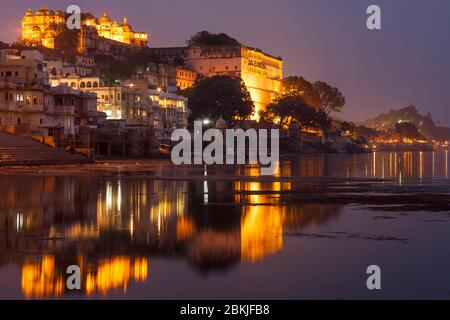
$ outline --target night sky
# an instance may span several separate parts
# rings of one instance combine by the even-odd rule
[[[43,7],[64,9],[71,4],[77,4],[84,10],[100,16],[106,9],[112,19],[121,21],[125,15],[135,30],[150,32],[150,47],[185,45],[186,38],[198,31],[225,32],[247,45],[260,48],[269,53],[282,56],[285,62],[284,75],[300,75],[311,81],[322,80],[340,88],[347,99],[347,104],[339,117],[358,121],[388,110],[415,104],[422,113],[431,112],[435,120],[450,127],[450,1],[444,0],[290,0],[112,0],[105,1],[85,0],[55,1],[18,0],[9,2],[2,1],[0,13],[0,41],[11,43],[20,36],[20,20],[27,8],[37,9]],[[382,31],[369,31],[366,27],[366,8],[371,4],[379,4],[382,10]]]

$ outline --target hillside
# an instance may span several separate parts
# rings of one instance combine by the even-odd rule
[[[415,106],[409,106],[404,108],[396,110],[391,110],[387,113],[383,113],[371,119],[365,121],[361,124],[373,129],[385,130],[394,129],[396,123],[403,122],[409,122],[415,125],[424,136],[431,139],[441,140],[450,139],[450,128],[437,126],[432,117],[431,114],[421,115],[417,110]]]

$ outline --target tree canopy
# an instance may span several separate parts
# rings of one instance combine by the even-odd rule
[[[339,112],[345,104],[345,98],[337,88],[331,86],[325,82],[319,81],[312,83],[301,77],[289,77],[282,80],[282,91],[284,94],[289,93],[295,93],[302,96],[307,104],[311,107],[320,109],[328,115],[331,111]]]
[[[311,128],[319,128],[327,132],[331,127],[331,122],[323,110],[314,108],[308,105],[303,97],[297,93],[291,92],[292,93],[285,94],[281,96],[268,106],[267,111],[264,115],[264,120],[272,122],[276,121],[281,128],[289,126],[295,121],[300,127]]]
[[[237,40],[231,37],[224,33],[214,34],[207,31],[201,31],[192,36],[187,40],[187,44],[189,47],[194,46],[214,46],[221,45],[232,46],[241,44]]]
[[[236,120],[246,120],[250,118],[254,112],[254,105],[249,93],[244,83],[240,78],[221,75],[202,79],[196,82],[194,86],[180,92],[189,99],[189,108],[191,112],[189,119],[191,123],[196,120],[209,119],[215,122],[221,115],[225,121],[232,122]]]
[[[420,133],[416,126],[412,123],[406,122],[402,122],[400,123],[396,123],[395,126],[395,133],[402,139],[415,139],[426,140],[426,138],[422,135]]]

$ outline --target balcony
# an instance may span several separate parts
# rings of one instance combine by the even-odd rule
[[[75,106],[71,105],[67,105],[63,106],[55,106],[54,114],[57,115],[74,115],[75,111]]]

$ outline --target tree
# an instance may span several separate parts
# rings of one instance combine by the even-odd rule
[[[188,120],[192,122],[196,120],[207,119],[215,121],[221,116],[227,121],[232,123],[237,120],[245,120],[250,118],[254,112],[254,105],[249,93],[244,83],[240,78],[225,76],[213,76],[215,77],[205,78],[196,82],[195,85],[180,92],[189,99],[189,108],[191,112]]]
[[[319,98],[314,88],[313,84],[312,84],[302,77],[292,76],[282,80],[282,93],[287,94],[294,93],[302,96],[307,104],[311,107],[319,108]]]
[[[321,109],[328,115],[332,111],[336,112],[340,112],[342,108],[345,104],[345,98],[342,94],[337,88],[333,87],[326,83],[321,81],[318,81],[313,84],[314,91],[316,92],[318,99],[318,104]]]
[[[300,125],[300,127],[310,127],[319,128],[327,132],[331,127],[331,122],[323,110],[319,110],[309,106],[303,97],[295,92],[291,92],[291,93],[283,95],[277,99],[273,103],[268,106],[267,111],[264,115],[264,120],[272,121],[276,120],[281,128],[291,125],[294,121]]]
[[[407,122],[402,122],[400,123],[396,123],[395,128],[395,132],[400,138],[401,139],[411,139],[418,140],[416,139],[425,140],[427,139],[424,136],[419,133],[419,131],[415,125],[411,123]]]
[[[294,93],[302,96],[307,104],[311,107],[323,110],[327,115],[332,111],[339,112],[345,104],[345,99],[337,88],[331,86],[325,82],[319,81],[312,83],[301,77],[294,76],[283,79],[282,84],[282,93],[285,94]]]
[[[356,132],[356,126],[353,122],[349,122],[345,121],[341,123],[341,128],[340,128],[342,132],[348,132],[352,133]]]
[[[189,47],[196,46],[216,46],[220,45],[231,46],[240,45],[240,43],[235,39],[231,37],[224,33],[214,34],[207,31],[201,31],[192,36],[187,40],[187,44]]]
[[[59,52],[60,54],[64,56],[65,61],[73,63],[77,54],[77,50],[79,42],[78,43],[80,32],[79,30],[70,30],[65,26],[61,26],[55,38],[55,50]]]

